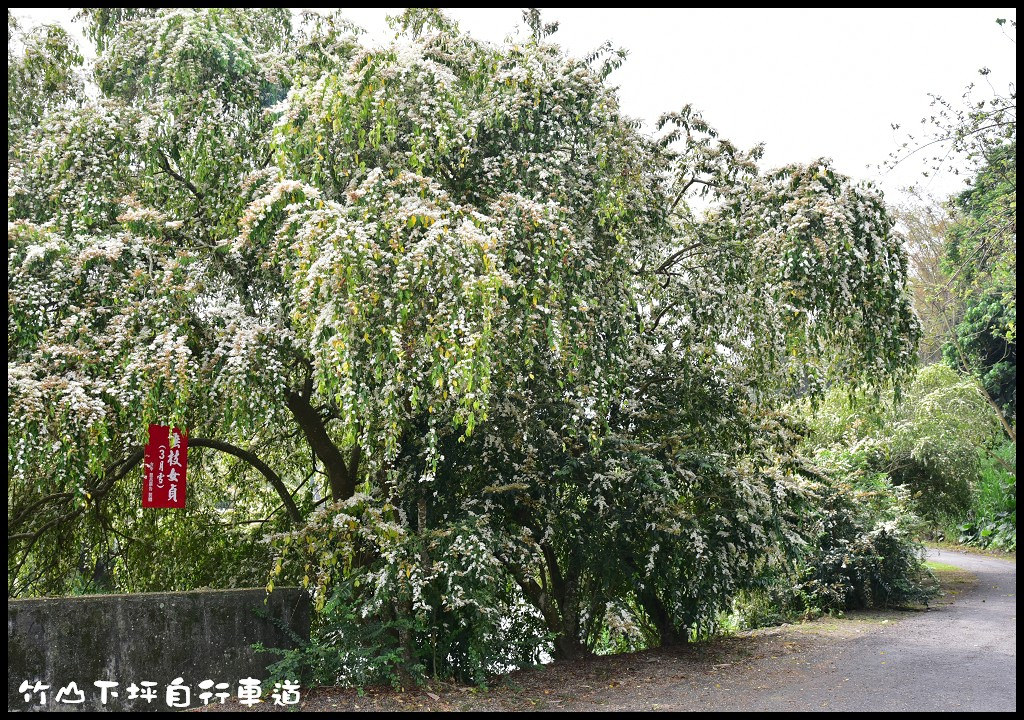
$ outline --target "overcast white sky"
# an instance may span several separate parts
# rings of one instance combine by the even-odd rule
[[[849,176],[877,181],[893,201],[901,187],[920,180],[921,163],[907,162],[890,174],[876,169],[899,144],[891,123],[916,127],[929,110],[929,92],[958,99],[969,82],[980,81],[982,90],[992,94],[977,69],[990,67],[989,84],[1002,94],[1016,78],[1015,45],[995,22],[996,17],[1017,19],[1014,9],[846,10],[740,10],[554,9],[542,10],[544,20],[561,22],[555,39],[575,55],[588,52],[606,40],[629,51],[627,62],[613,75],[626,113],[652,123],[660,113],[692,103],[723,135],[746,147],[762,140],[767,148],[765,163],[773,166],[828,156]],[[458,9],[447,12],[476,37],[500,42],[522,24],[521,9]],[[398,8],[351,9],[344,14],[369,31],[371,43],[390,36],[385,18]],[[30,24],[57,22],[68,25],[73,12],[65,9],[11,9]],[[960,180],[948,174],[925,182],[930,193],[943,196],[960,188]]]

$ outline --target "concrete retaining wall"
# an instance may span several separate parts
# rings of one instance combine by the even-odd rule
[[[253,651],[250,646],[257,641],[270,648],[294,647],[294,640],[261,613],[278,619],[302,638],[309,638],[310,606],[306,593],[296,588],[278,588],[268,597],[263,589],[224,590],[91,596],[49,599],[8,600],[9,710],[168,710],[167,688],[178,677],[190,690],[190,706],[202,705],[200,693],[229,693],[232,699],[239,697],[239,681],[246,678],[266,679],[266,665],[277,660],[278,656]],[[148,702],[140,698],[128,701],[129,687],[133,683],[142,691],[144,681],[155,682],[156,698]],[[85,698],[80,704],[66,704],[66,700],[80,697],[71,689],[57,702],[59,691],[74,682]],[[119,686],[110,688],[106,705],[100,704],[101,689],[93,684],[97,681],[115,681]],[[48,685],[43,706],[41,692],[21,691],[22,683]],[[200,689],[199,684],[206,680],[229,684],[228,689]],[[261,685],[263,698],[272,705],[273,686]],[[178,691],[173,698],[180,702],[184,692]],[[215,705],[221,701],[215,696],[207,700]]]

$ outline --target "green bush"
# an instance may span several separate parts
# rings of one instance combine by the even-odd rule
[[[790,573],[773,573],[758,587],[745,590],[739,593],[734,603],[732,615],[727,619],[728,629],[742,630],[773,626],[788,622],[813,618],[820,615],[820,610],[808,595],[802,592],[799,584],[794,582],[794,575]]]
[[[388,685],[399,687],[410,681],[416,682],[423,678],[425,669],[422,664],[413,662],[402,652],[401,639],[404,633],[416,629],[409,618],[382,619],[378,616],[368,619],[359,614],[356,599],[359,593],[352,582],[339,582],[334,587],[332,596],[323,609],[315,618],[309,642],[293,635],[299,645],[293,649],[268,648],[258,645],[255,649],[277,655],[282,658],[269,666],[272,681],[299,680],[302,686],[347,686]]]
[[[982,454],[980,471],[970,510],[964,519],[947,528],[946,537],[965,544],[1011,551],[1016,550],[1016,489],[1015,466],[1016,444],[1008,442],[993,452]]]
[[[803,530],[807,543],[795,589],[796,595],[806,607],[826,610],[859,609],[901,606],[925,602],[936,593],[936,583],[923,564],[924,549],[914,538],[923,526],[911,509],[905,488],[893,486],[885,473],[863,471],[858,468],[859,458],[842,453],[833,456],[821,455],[819,459],[830,463],[812,489],[818,499]]]
[[[277,577],[297,578],[319,560],[325,568],[313,578],[305,574],[300,583],[312,588],[316,618],[310,642],[295,650],[277,651],[282,657],[277,670],[301,674],[303,680],[314,685],[407,685],[431,678],[483,684],[490,675],[537,663],[552,644],[540,618],[489,548],[487,532],[479,518],[471,522],[448,523],[420,534],[408,532],[394,521],[394,508],[373,506],[368,496],[358,495],[353,502],[312,514],[309,525],[290,533],[282,533],[271,540],[280,551]],[[313,534],[330,540],[317,546],[308,540]]]

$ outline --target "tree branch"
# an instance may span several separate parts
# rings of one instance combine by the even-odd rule
[[[218,450],[234,456],[247,462],[262,473],[277,492],[293,521],[299,522],[303,519],[285,484],[277,474],[259,458],[252,453],[225,442],[217,440],[200,438],[189,438],[189,446],[194,447],[205,447]]]

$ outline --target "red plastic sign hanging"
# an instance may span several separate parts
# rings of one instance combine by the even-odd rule
[[[145,448],[144,459],[144,478],[142,492],[142,507],[163,508],[184,508],[186,499],[187,435],[178,428],[158,425],[149,425],[149,441]]]

